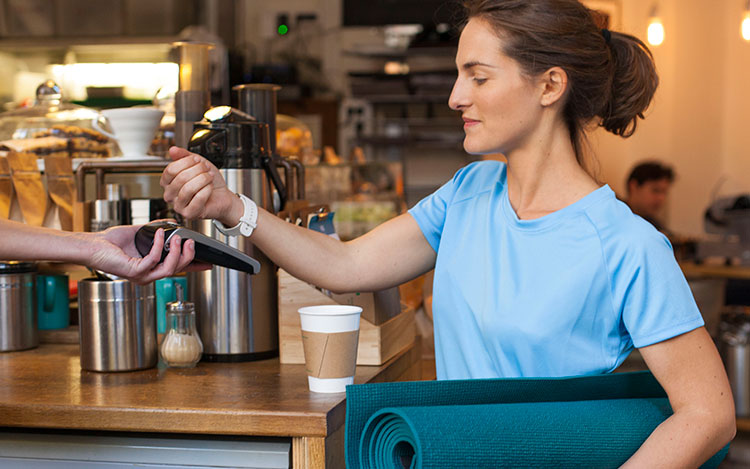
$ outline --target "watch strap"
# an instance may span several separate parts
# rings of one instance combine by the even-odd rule
[[[241,236],[249,237],[257,226],[258,210],[257,206],[254,201],[242,194],[237,194],[243,204],[244,208],[243,214],[240,218],[238,224],[230,228],[225,227],[222,223],[217,220],[213,220],[213,223],[220,232],[227,236]]]

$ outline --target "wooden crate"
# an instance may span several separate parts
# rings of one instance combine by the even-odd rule
[[[304,364],[304,352],[301,337],[298,309],[304,306],[332,304],[339,304],[312,286],[292,276],[283,269],[279,269],[278,280],[280,362],[284,364]],[[405,306],[401,313],[384,323],[376,326],[362,317],[360,321],[360,329],[357,359],[357,365],[381,365],[413,343],[416,335],[415,311]]]

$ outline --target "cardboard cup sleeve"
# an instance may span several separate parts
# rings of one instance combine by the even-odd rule
[[[341,378],[354,376],[356,365],[356,358],[359,330],[345,332],[331,333],[312,332],[302,330],[302,336],[307,374],[317,378]]]

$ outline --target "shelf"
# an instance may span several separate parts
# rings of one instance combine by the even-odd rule
[[[446,105],[449,97],[447,94],[433,95],[363,95],[353,95],[352,97],[368,101],[375,104],[401,104],[424,103],[445,103]]]
[[[347,55],[360,57],[379,58],[398,58],[422,56],[451,56],[455,55],[457,48],[455,45],[451,45],[437,46],[426,46],[403,49],[388,48],[383,46],[371,46],[373,47],[362,46],[358,49],[351,49],[342,51]]]
[[[23,49],[41,49],[45,50],[64,49],[73,46],[100,45],[139,45],[170,44],[178,40],[178,35],[166,35],[164,36],[92,36],[70,37],[30,37],[16,38],[4,37],[0,38],[0,49],[4,50]]]

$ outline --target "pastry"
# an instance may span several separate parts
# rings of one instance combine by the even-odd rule
[[[68,140],[66,139],[53,136],[46,136],[48,137],[6,140],[0,142],[0,150],[9,150],[21,153],[31,153],[39,157],[47,155],[63,156],[70,157]]]

